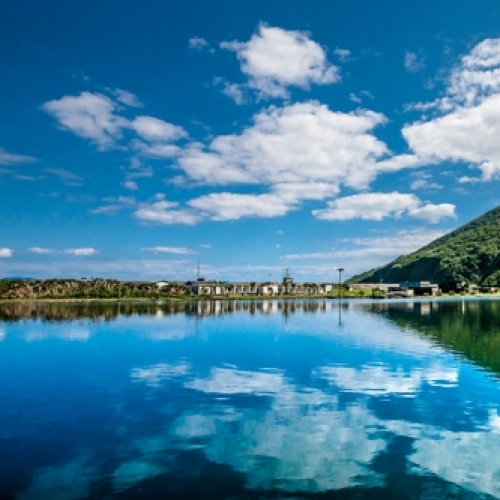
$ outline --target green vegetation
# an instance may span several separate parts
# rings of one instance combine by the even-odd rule
[[[189,295],[189,291],[183,284],[171,283],[161,286],[151,282],[123,282],[115,280],[96,279],[90,280],[56,279],[46,280],[0,280],[0,299],[28,300],[39,299],[78,299],[82,300],[91,299],[146,299],[155,300],[170,297],[180,297]]]
[[[405,256],[401,256],[389,264],[366,272],[351,278],[348,282],[369,283],[397,283],[407,281],[414,281],[427,280],[438,283],[458,281],[465,281],[471,283],[492,285],[500,282],[500,206],[438,239],[417,251]]]
[[[407,303],[377,303],[370,306],[371,311],[382,315],[403,329],[409,328],[417,331],[432,339],[439,344],[464,356],[476,364],[500,375],[500,301],[463,301],[449,301],[429,303],[415,303],[411,309]]]

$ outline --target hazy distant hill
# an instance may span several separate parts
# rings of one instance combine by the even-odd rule
[[[500,206],[436,240],[413,253],[400,257],[386,265],[352,277],[348,282],[374,282],[397,283],[405,281],[429,280],[433,282],[442,283],[447,281],[464,280],[470,282],[491,284],[500,282]]]

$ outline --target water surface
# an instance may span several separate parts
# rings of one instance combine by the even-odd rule
[[[31,499],[137,498],[204,499],[320,498],[367,499],[500,498],[500,302],[487,300],[376,302],[323,300],[297,301],[195,302],[160,304],[0,305],[0,498]]]

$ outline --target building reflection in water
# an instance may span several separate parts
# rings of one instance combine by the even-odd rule
[[[83,302],[17,303],[0,303],[0,321],[9,322],[24,320],[39,320],[47,322],[85,320],[96,321],[112,321],[121,316],[154,316],[160,319],[165,317],[179,314],[198,318],[228,315],[235,313],[247,313],[253,315],[269,315],[282,314],[286,320],[295,313],[311,314],[322,313],[334,309],[339,309],[339,325],[341,321],[340,306],[344,309],[348,308],[350,304],[327,299],[313,300],[277,299],[273,300],[232,300],[157,302]]]

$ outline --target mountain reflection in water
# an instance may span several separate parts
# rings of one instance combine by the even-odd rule
[[[478,301],[339,302],[335,300],[274,300],[154,303],[0,304],[0,498],[18,499],[143,498],[194,499],[330,498],[407,499],[500,497],[500,401],[497,363],[500,302]]]

